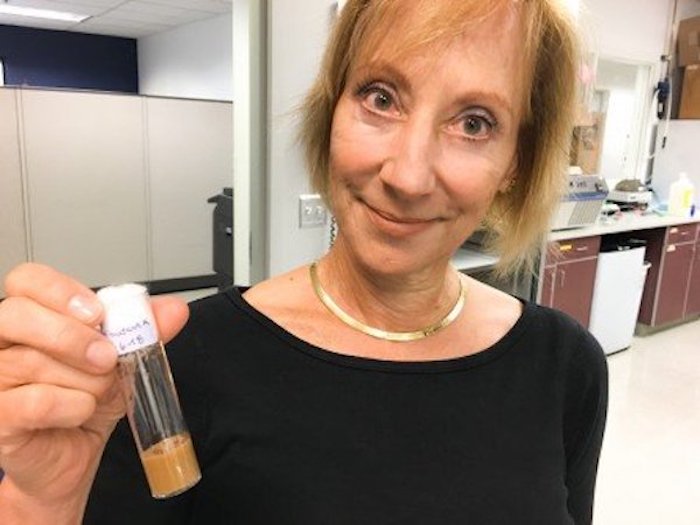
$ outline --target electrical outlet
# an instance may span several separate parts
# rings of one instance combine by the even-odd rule
[[[299,196],[299,228],[311,228],[323,226],[327,223],[327,210],[319,194],[307,194]]]

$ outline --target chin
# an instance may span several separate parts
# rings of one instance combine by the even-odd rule
[[[436,252],[435,247],[442,245],[432,236],[420,236],[424,239],[414,238],[409,240],[403,239],[399,241],[373,238],[363,238],[356,243],[351,241],[348,247],[352,253],[351,257],[367,270],[374,274],[389,277],[395,277],[421,273],[431,269],[436,269],[448,264],[452,252]]]

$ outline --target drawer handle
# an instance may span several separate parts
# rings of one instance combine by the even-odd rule
[[[674,234],[678,232],[678,228],[677,227],[673,227],[671,228],[670,229],[670,233]]]
[[[671,245],[666,249],[667,253],[671,253],[676,251],[676,245]]]
[[[588,251],[589,247],[587,246],[583,246],[581,247],[577,247],[576,250],[578,252],[583,252]]]

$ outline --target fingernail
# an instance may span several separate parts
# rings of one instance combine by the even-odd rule
[[[76,295],[69,300],[68,307],[72,314],[77,318],[83,321],[93,321],[99,314],[101,306],[97,300],[92,300],[84,296]]]
[[[92,342],[88,347],[86,353],[86,359],[95,366],[101,369],[107,370],[113,367],[117,359],[116,351],[112,345],[105,341],[98,340]]]

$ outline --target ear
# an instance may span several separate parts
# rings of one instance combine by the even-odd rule
[[[518,175],[518,167],[517,154],[514,153],[509,166],[504,176],[500,182],[498,188],[498,193],[508,193],[513,187],[516,183]]]

